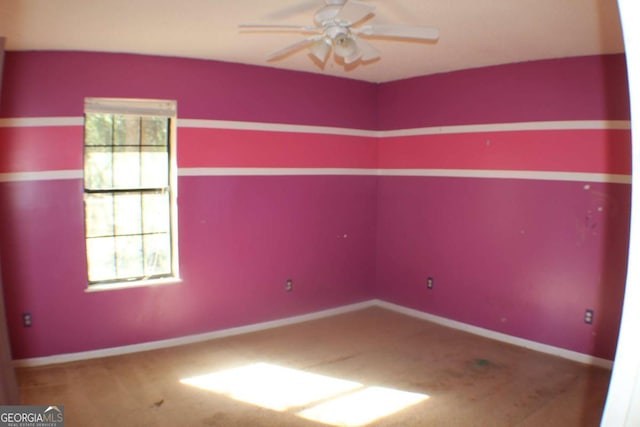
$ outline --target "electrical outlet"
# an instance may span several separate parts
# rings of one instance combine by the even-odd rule
[[[590,309],[586,309],[588,310],[585,310],[584,318],[584,322],[587,324],[592,324],[594,319],[594,310]]]
[[[428,277],[427,280],[427,288],[429,289],[433,289],[434,284],[434,280],[433,277]]]
[[[26,327],[31,327],[32,325],[32,317],[31,313],[23,313],[23,326]]]
[[[286,282],[285,286],[285,290],[288,292],[291,292],[293,287],[293,283],[292,279],[287,279]]]

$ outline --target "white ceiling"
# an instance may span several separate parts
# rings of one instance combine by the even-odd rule
[[[460,69],[539,59],[624,52],[616,0],[364,0],[376,6],[376,15],[368,23],[395,23],[433,26],[441,30],[438,43],[402,42],[383,40],[370,40],[382,53],[381,60],[346,68],[330,60],[322,70],[302,51],[275,62],[265,62],[267,54],[304,38],[298,34],[239,32],[237,25],[241,23],[289,23],[312,25],[313,11],[325,4],[322,0],[0,0],[0,36],[6,37],[6,50],[72,50],[139,53],[169,56],[211,59],[327,74],[374,82],[381,82]]]

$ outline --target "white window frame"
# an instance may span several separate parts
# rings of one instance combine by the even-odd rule
[[[110,98],[85,98],[84,113],[88,114],[95,113],[121,115],[148,116],[158,116],[167,117],[169,121],[168,153],[169,157],[170,238],[171,242],[171,275],[158,278],[146,278],[131,280],[96,282],[90,282],[87,270],[87,287],[85,291],[89,292],[111,290],[135,287],[159,285],[181,282],[179,271],[177,204],[177,170],[177,102],[170,100],[140,99]],[[87,243],[87,237],[85,232],[85,250]],[[83,174],[85,169],[83,155]],[[86,145],[83,137],[83,147]],[[84,218],[86,231],[86,216]],[[83,190],[85,184],[83,179]],[[87,251],[87,262],[89,256]]]

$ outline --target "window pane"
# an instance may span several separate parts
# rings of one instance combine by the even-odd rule
[[[155,193],[151,194],[143,194],[143,233],[151,233],[168,232],[170,229],[170,202],[168,193]]]
[[[111,148],[99,147],[85,147],[85,154],[84,173],[85,187],[89,189],[108,189],[112,188],[112,155]]]
[[[88,271],[89,281],[93,282],[97,281],[113,279],[116,275],[115,262],[115,255],[114,239],[110,237],[106,238],[87,238]]]
[[[170,253],[171,243],[169,233],[166,234],[157,234],[144,236],[145,262],[145,275],[149,276],[165,274],[171,274],[171,260]]]
[[[114,145],[121,145],[138,146],[140,143],[140,118],[136,116],[115,116],[114,121]]]
[[[99,237],[112,236],[114,232],[113,203],[113,196],[109,195],[91,194],[85,194],[85,209],[86,229],[87,237]]]
[[[168,152],[162,147],[144,147],[141,153],[142,180],[141,187],[146,188],[164,188],[169,186],[169,171]]]
[[[139,188],[140,184],[140,155],[138,147],[117,147],[114,149],[113,160],[113,164],[114,188],[122,189]]]
[[[104,146],[112,144],[112,115],[108,114],[87,114],[85,118],[85,145],[100,145]]]
[[[115,211],[115,235],[142,234],[141,223],[141,197],[140,193],[122,193],[114,195]]]
[[[117,111],[113,100],[92,99],[86,103],[84,160],[85,206],[85,223],[89,278],[91,283],[134,280],[146,277],[172,275],[172,241],[174,234],[172,227],[172,173],[170,151],[171,125],[173,118],[165,116],[163,111],[140,110],[140,105],[146,105],[144,100],[119,100],[126,106],[132,105],[137,108]]]
[[[166,147],[168,139],[168,119],[165,117],[142,117],[142,124],[141,145],[154,145]]]
[[[144,276],[143,265],[142,236],[121,236],[115,238],[116,242],[117,258],[117,270],[119,278],[123,278],[140,277]]]

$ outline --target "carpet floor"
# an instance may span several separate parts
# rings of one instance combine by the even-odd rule
[[[375,307],[331,317],[268,330],[178,347],[119,356],[17,370],[22,404],[64,405],[65,426],[342,426],[531,426],[586,427],[599,425],[606,396],[611,372],[462,332],[380,308]]]

